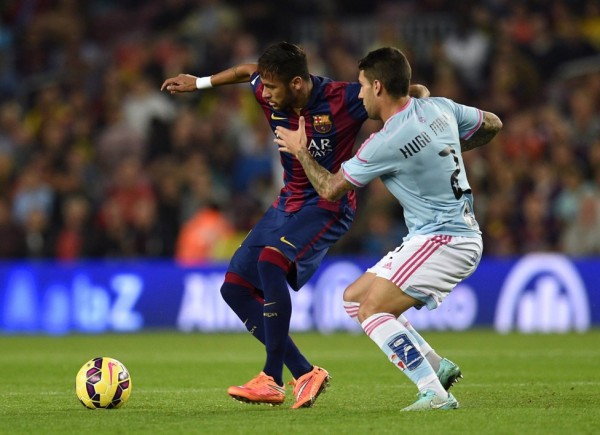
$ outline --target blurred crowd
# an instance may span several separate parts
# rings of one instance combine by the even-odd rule
[[[206,76],[238,63],[254,62],[269,43],[286,40],[306,47],[311,72],[341,80],[357,80],[357,60],[374,47],[392,44],[404,50],[413,64],[413,82],[425,84],[434,96],[443,96],[499,114],[505,129],[488,146],[464,154],[488,256],[510,256],[536,251],[559,251],[574,255],[600,254],[600,4],[597,0],[479,1],[424,0],[380,1],[292,0],[283,5],[267,0],[3,0],[0,6],[0,258],[55,258],[66,260],[86,258],[175,257],[186,263],[226,259],[279,192],[282,182],[278,153],[269,129],[247,85],[236,85],[173,96],[159,91],[163,79],[184,72]],[[377,256],[398,245],[406,232],[401,208],[378,182],[359,192],[359,211],[351,231],[330,251],[334,254]],[[367,121],[358,141],[379,128],[377,122]]]

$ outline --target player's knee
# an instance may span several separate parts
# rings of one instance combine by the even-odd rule
[[[372,315],[377,313],[367,304],[365,303],[368,301],[363,301],[359,308],[357,318],[358,320],[361,324],[368,318]]]
[[[355,302],[360,304],[366,296],[373,283],[375,279],[375,275],[370,273],[365,273],[358,278],[347,287],[344,292],[343,299],[346,302]]]
[[[361,303],[359,308],[357,317],[360,323],[364,322],[368,318],[375,314],[384,313],[390,312],[389,307],[381,305],[371,298],[365,297]]]
[[[343,294],[343,301],[348,303],[353,302],[360,303],[362,299],[360,290],[358,286],[353,283],[348,286],[345,290]]]
[[[220,291],[222,299],[228,304],[239,296],[239,289],[235,286],[225,282],[221,287]]]
[[[227,271],[224,282],[220,290],[221,296],[226,303],[231,306],[231,303],[236,300],[239,299],[242,294],[246,294],[254,287],[242,278],[237,275]]]

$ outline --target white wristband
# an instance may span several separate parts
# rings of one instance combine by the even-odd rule
[[[201,89],[212,88],[211,77],[209,76],[205,76],[207,77],[198,77],[196,80],[196,87],[197,89]]]

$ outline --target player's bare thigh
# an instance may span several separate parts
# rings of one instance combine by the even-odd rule
[[[351,302],[362,303],[363,300],[369,288],[376,277],[375,273],[365,272],[351,284],[345,289],[343,297],[344,301]]]
[[[397,317],[413,306],[421,303],[420,301],[406,294],[395,284],[385,278],[375,277],[371,283],[361,303],[358,314],[358,319],[361,323],[373,314],[382,313],[390,313]]]

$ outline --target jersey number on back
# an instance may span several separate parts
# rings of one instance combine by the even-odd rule
[[[463,191],[459,185],[458,180],[458,176],[460,172],[460,166],[458,157],[455,152],[454,148],[448,146],[438,153],[438,155],[443,157],[451,155],[453,157],[456,167],[455,171],[453,173],[450,178],[450,181],[453,192],[456,199],[460,199],[463,195]]]

